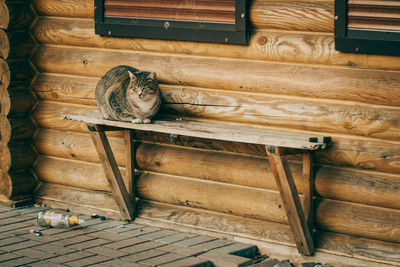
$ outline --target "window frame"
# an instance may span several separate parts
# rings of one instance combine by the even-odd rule
[[[335,49],[342,52],[389,55],[396,56],[400,56],[400,32],[356,29],[348,29],[347,15],[348,9],[348,0],[335,0],[335,21],[334,25],[335,31]]]
[[[142,38],[167,40],[190,41],[231,44],[246,45],[249,43],[248,19],[248,10],[246,0],[235,0],[235,24],[225,23],[172,20],[137,18],[111,17],[104,17],[104,0],[94,0],[94,7],[95,33],[104,36],[121,37]]]

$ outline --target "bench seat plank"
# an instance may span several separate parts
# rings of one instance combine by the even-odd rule
[[[79,121],[91,124],[96,124],[120,128],[123,130],[130,129],[179,135],[202,138],[227,141],[282,147],[307,150],[314,150],[323,149],[329,144],[330,139],[323,136],[292,132],[285,132],[275,129],[269,129],[253,126],[236,126],[224,124],[207,122],[183,120],[173,120],[169,119],[155,120],[150,124],[134,124],[129,122],[113,121],[94,116],[70,115],[62,115],[62,119]]]

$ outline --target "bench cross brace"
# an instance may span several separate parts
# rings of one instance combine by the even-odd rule
[[[304,255],[312,255],[314,251],[314,245],[312,237],[312,217],[312,206],[311,208],[312,197],[310,188],[312,187],[311,178],[311,155],[306,151],[303,158],[303,164],[308,166],[303,166],[303,174],[306,181],[304,183],[305,187],[304,194],[308,194],[303,202],[304,210],[303,210],[295,183],[287,162],[283,155],[285,155],[285,150],[281,147],[266,146],[267,153],[271,168],[275,178],[288,219],[289,224],[293,234],[295,242],[299,252]]]
[[[123,219],[129,220],[133,220],[135,215],[135,206],[133,200],[133,186],[130,177],[132,177],[134,168],[132,156],[133,154],[133,146],[131,137],[132,133],[127,133],[126,138],[131,140],[126,141],[127,159],[127,170],[126,185],[123,180],[114,156],[111,149],[109,142],[105,133],[101,126],[94,124],[88,124],[89,131],[105,173],[106,178],[107,178],[121,215]]]

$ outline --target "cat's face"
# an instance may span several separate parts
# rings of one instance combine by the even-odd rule
[[[131,98],[146,100],[146,99],[155,95],[158,94],[159,90],[158,84],[156,78],[156,74],[153,72],[141,72],[136,74],[136,75],[129,71],[128,72],[130,80],[127,90],[127,95]]]

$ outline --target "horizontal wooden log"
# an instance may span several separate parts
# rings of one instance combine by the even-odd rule
[[[230,59],[218,60],[201,57],[185,57],[163,54],[154,54],[113,50],[101,50],[90,48],[81,48],[46,46],[40,46],[32,56],[32,60],[40,72],[46,72],[99,77],[103,76],[110,68],[120,64],[131,65],[140,69],[156,71],[160,83],[209,88],[243,91],[254,93],[267,93],[283,95],[292,95],[319,98],[327,98],[343,100],[350,100],[375,104],[400,105],[400,72],[393,71],[370,70],[304,65]]]
[[[5,1],[1,1],[0,4],[0,29],[7,29],[9,22],[9,14],[8,9],[5,3]]]
[[[32,92],[29,88],[23,87],[14,87],[12,86],[8,88],[8,91],[10,99],[10,105],[7,114],[13,115],[16,114],[26,114],[30,112],[35,104],[36,104],[36,99]]]
[[[400,261],[400,244],[396,243],[391,243],[375,240],[341,234],[325,232],[317,232],[315,237],[316,245],[319,249],[319,251],[323,251],[332,252],[341,255],[347,255],[358,258],[370,260],[375,260],[380,263],[399,265]]]
[[[3,170],[0,170],[0,195],[2,195],[9,199],[17,199],[23,196],[31,195],[33,192],[38,182],[37,181],[32,174],[31,171],[20,171],[12,172],[8,173]]]
[[[394,70],[400,70],[400,61],[399,57],[354,54],[348,53],[340,53],[334,49],[334,37],[330,34],[325,34],[286,32],[270,30],[258,30],[253,32],[248,46],[209,44],[194,42],[164,41],[148,39],[128,38],[117,38],[104,37],[94,34],[94,20],[69,18],[41,17],[32,29],[32,33],[36,40],[43,44],[51,44],[131,50],[150,52],[173,53],[193,55],[261,60],[336,65]]]
[[[65,186],[47,183],[42,183],[36,192],[36,194],[38,201],[45,200],[51,200],[56,201],[75,206],[78,205],[84,206],[86,209],[95,208],[100,209],[104,211],[113,213],[118,210],[115,200],[110,192],[98,191],[91,191]]]
[[[221,212],[230,213],[252,218],[264,219],[281,223],[288,223],[277,191],[273,191],[253,188],[249,187],[190,178],[186,178],[169,175],[150,173],[144,173],[138,176],[137,185],[137,194],[139,198],[151,200],[184,206],[214,210]],[[85,189],[98,190],[104,189],[110,191],[102,169],[99,164],[90,164],[74,161],[46,157],[40,159],[35,169],[42,181],[76,187]],[[48,166],[53,164],[57,164],[58,168]],[[100,185],[96,188],[96,182]],[[99,177],[92,180],[95,176]]]
[[[4,59],[0,58],[0,97],[5,95],[7,89],[9,85],[11,77],[10,76],[10,71],[7,63]]]
[[[328,149],[317,153],[315,158],[317,162],[345,166],[349,166],[366,169],[397,173],[400,171],[400,156],[398,152],[400,146],[399,142],[357,137],[338,135],[332,135],[334,141],[332,146]],[[97,108],[93,107],[45,101],[41,101],[35,110],[32,115],[37,123],[41,127],[65,131],[69,131],[87,133],[87,129],[86,124],[73,121],[67,121],[60,119],[60,114],[98,114]],[[266,153],[255,146],[250,146],[249,150],[241,146],[222,146],[221,143],[209,141],[205,143],[197,139],[191,138],[178,139],[179,144],[203,148],[209,146],[212,148],[216,147],[220,150],[224,150],[248,153],[258,155],[263,155]],[[121,134],[114,132],[109,135],[117,136]],[[156,136],[152,140],[159,138]],[[164,140],[170,136],[165,136]],[[151,139],[148,135],[147,139]]]
[[[1,96],[0,94],[0,116],[7,116],[9,113],[11,105],[11,101],[7,90],[5,90]],[[0,140],[2,139],[0,136]],[[4,131],[2,130],[0,130],[0,131]]]
[[[297,1],[293,3],[282,0],[269,1],[265,0],[258,0],[253,2],[250,8],[250,21],[252,26],[256,28],[261,28],[288,29],[304,31],[318,31],[333,32],[333,1],[329,0],[320,1],[306,0]],[[33,4],[35,8],[40,15],[49,16],[71,17],[92,18],[94,17],[93,3],[88,0],[78,0],[80,1],[66,0],[59,1],[51,0],[34,0]]]
[[[4,171],[13,171],[30,169],[33,165],[37,158],[37,152],[33,148],[31,143],[27,143],[7,144],[0,142],[0,168]]]
[[[17,30],[28,29],[35,19],[36,17],[35,13],[32,8],[30,4],[30,1],[18,1],[16,2],[7,2],[7,6],[9,11],[9,24],[7,30],[11,32]]]
[[[29,86],[36,74],[36,72],[31,63],[29,59],[9,59],[7,61],[10,71],[10,85],[25,87]]]
[[[316,0],[287,1],[273,0],[274,1],[259,0],[255,0],[250,9],[250,17],[253,27],[258,28],[288,30],[308,31],[325,32],[333,32],[334,12],[334,1],[330,0],[314,1]]]
[[[294,246],[294,242],[288,225],[269,222],[198,209],[148,201],[138,201],[138,221],[146,223],[146,222],[182,231],[182,227],[189,231],[210,235],[222,236],[230,239],[239,238],[247,238],[247,242],[253,243],[257,241]],[[117,208],[111,194],[106,192],[98,191],[81,190],[76,188],[44,183],[38,191],[38,201],[48,203],[51,207],[67,209],[89,215],[93,213],[104,214],[108,217],[118,218]],[[399,253],[396,244],[363,238],[356,238],[352,236],[323,232],[318,234],[317,244],[318,244],[316,257],[320,257],[319,253],[325,252],[348,257],[382,262],[397,261]],[[341,258],[347,264],[354,260],[347,258]],[[326,254],[320,258],[326,260]],[[304,261],[304,257],[298,260]]]
[[[257,157],[231,153],[213,152],[209,150],[184,148],[146,143],[136,144],[136,165],[138,169],[167,174],[194,178],[263,189],[277,190],[273,176],[268,166],[269,164],[265,157]],[[34,139],[34,143],[40,154],[55,157],[47,161],[44,157],[40,159],[36,167],[36,171],[41,178],[48,177],[55,179],[54,173],[65,175],[74,174],[71,178],[57,178],[57,183],[64,184],[74,180],[77,184],[65,184],[73,186],[79,186],[79,181],[83,179],[82,186],[87,185],[83,188],[94,190],[106,187],[104,177],[96,172],[93,163],[99,163],[98,158],[90,139],[89,135],[44,129],[39,131]],[[315,166],[315,193],[320,197],[367,204],[377,206],[400,209],[400,204],[397,200],[397,193],[400,187],[399,175],[325,166]],[[120,166],[125,166],[124,149],[124,139],[113,137],[109,139],[117,161]],[[290,166],[298,188],[302,193],[302,165],[293,161]],[[84,170],[85,174],[76,174],[68,170]],[[66,161],[61,158],[78,160],[72,162]],[[87,166],[85,162],[91,162]]]
[[[400,140],[400,131],[397,126],[400,119],[400,109],[380,106],[360,105],[355,106],[354,103],[329,102],[307,98],[288,98],[283,96],[265,95],[260,95],[196,88],[161,85],[163,97],[164,111],[182,116],[200,117],[237,122],[276,126],[322,132],[337,133],[366,136],[391,140]],[[36,81],[33,88],[43,100],[59,100],[71,103],[96,105],[94,95],[95,81],[87,79],[88,84],[80,86],[83,79],[71,82],[69,77],[41,75]],[[64,83],[68,85],[70,90],[66,90]],[[45,79],[50,77],[50,81]]]
[[[31,118],[27,115],[10,116],[6,117],[4,115],[0,115],[0,121],[1,127],[0,131],[1,137],[1,141],[5,143],[12,143],[24,141],[31,141],[32,137],[36,130],[36,127],[34,123]]]
[[[101,165],[93,163],[57,158],[46,156],[40,156],[34,168],[35,172],[41,181],[43,182],[68,186],[76,187],[81,189],[106,191],[111,193],[111,189],[106,178]],[[121,175],[125,174],[124,169],[121,169]]]
[[[28,29],[24,30],[21,30],[9,32],[7,35],[8,35],[10,46],[11,47],[9,57],[14,59],[19,58],[29,58],[32,51],[36,45],[31,36],[28,30]]]
[[[162,174],[150,173],[144,173],[139,176],[137,183],[137,193],[139,198],[176,205],[192,207],[239,215],[240,216],[284,223],[287,221],[279,195],[277,191],[267,190],[197,179]],[[316,207],[318,227],[324,230],[355,235],[393,242],[400,242],[397,230],[397,221],[400,214],[399,210],[376,207],[329,200],[320,199]],[[56,173],[53,178],[48,170],[49,175],[44,178],[45,182],[67,179],[70,175],[84,177],[87,169],[83,166],[74,170],[70,168],[62,168],[66,171]],[[71,185],[79,186],[79,179],[69,180]],[[96,175],[101,173],[100,165],[98,165]],[[51,163],[61,162],[58,158]],[[358,230],[361,225],[367,227]],[[39,171],[37,166],[34,171]],[[65,165],[69,162],[64,160]]]
[[[8,56],[10,51],[10,46],[8,38],[6,33],[4,30],[0,29],[0,57],[4,59],[7,59]]]
[[[316,228],[319,229],[328,231],[370,238],[391,242],[400,243],[400,234],[398,221],[400,221],[400,210],[381,208],[357,204],[352,204],[351,207],[345,202],[329,200],[323,200],[321,199],[315,204],[316,208]]]

